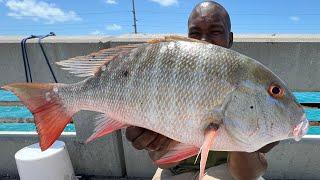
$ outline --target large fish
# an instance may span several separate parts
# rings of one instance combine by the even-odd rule
[[[4,86],[3,88],[14,92],[33,113],[39,136],[41,149],[46,151],[59,136],[74,114],[81,110],[96,111],[102,113],[92,136],[88,138],[87,142],[127,126],[132,125],[142,127],[164,135],[181,143],[174,147],[156,163],[163,164],[182,160],[201,152],[201,164],[200,179],[203,176],[208,150],[225,151],[240,151],[253,152],[267,144],[272,142],[290,138],[300,139],[307,131],[308,123],[302,108],[284,82],[267,68],[255,60],[234,51],[200,41],[179,37],[170,37],[141,44],[117,47],[100,51],[96,53],[59,62],[66,69],[80,76],[89,76],[86,80],[73,84],[37,84],[17,83]]]

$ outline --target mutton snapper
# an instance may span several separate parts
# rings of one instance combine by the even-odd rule
[[[201,151],[201,173],[203,176],[208,150],[225,151],[240,151],[253,152],[267,144],[272,142],[290,138],[300,139],[307,131],[308,123],[303,110],[283,81],[270,70],[255,60],[234,51],[200,41],[179,37],[170,37],[136,45],[122,46],[103,50],[87,56],[82,56],[59,62],[66,69],[80,76],[89,76],[86,80],[73,84],[59,84],[19,83],[7,85],[3,88],[14,92],[33,113],[39,136],[41,149],[46,151],[60,135],[66,125],[70,122],[73,115],[80,110],[96,111],[102,113],[94,132],[87,142],[129,125],[142,127],[164,135],[180,143],[155,163],[162,164],[179,161],[192,156]]]

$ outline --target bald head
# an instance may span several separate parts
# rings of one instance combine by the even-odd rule
[[[204,40],[210,42],[214,44],[229,48],[231,47],[233,40],[233,35],[231,31],[231,24],[229,15],[225,8],[218,3],[213,1],[205,1],[196,5],[192,11],[189,17],[188,22],[189,37]]]
[[[196,5],[193,9],[190,15],[188,20],[188,24],[189,24],[191,20],[199,16],[205,16],[209,17],[213,15],[221,16],[221,18],[223,18],[227,26],[229,31],[231,31],[231,24],[230,17],[228,13],[224,7],[218,3],[213,1],[205,1]]]

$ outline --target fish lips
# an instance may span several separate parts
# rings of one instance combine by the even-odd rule
[[[300,123],[294,127],[292,134],[294,138],[296,141],[300,141],[303,136],[306,135],[309,127],[309,122],[306,118],[306,115],[305,114],[301,117],[300,122]]]

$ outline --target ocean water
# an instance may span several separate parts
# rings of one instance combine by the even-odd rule
[[[0,123],[0,131],[25,131],[29,132],[36,131],[36,128],[34,123]],[[75,128],[74,124],[69,124],[65,127],[64,132],[75,132]]]
[[[22,106],[0,106],[0,119],[9,118],[7,119],[14,118],[33,118],[32,114],[26,107]],[[0,123],[0,131],[35,131],[36,129],[34,123]],[[300,103],[320,103],[320,92],[294,92],[294,94]],[[0,102],[17,102],[21,100],[17,97],[12,93],[4,90],[0,90]],[[320,121],[320,109],[313,109],[309,108],[305,110],[307,116],[308,121]],[[320,135],[320,126],[313,126],[309,128],[308,134],[316,135],[314,134]],[[68,124],[63,132],[75,132],[74,124]]]

